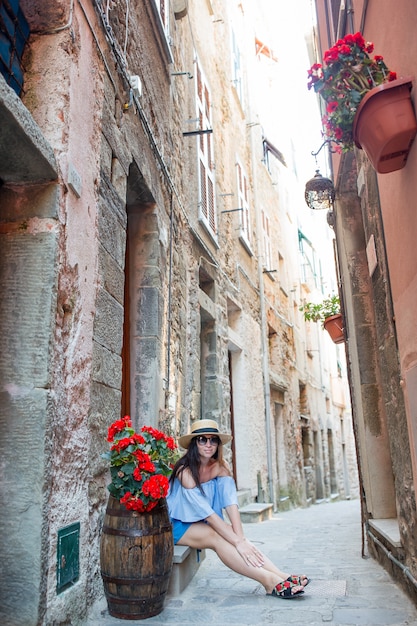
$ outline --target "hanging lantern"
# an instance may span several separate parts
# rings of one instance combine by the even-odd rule
[[[326,178],[321,175],[319,170],[317,168],[315,176],[306,183],[305,190],[305,200],[310,209],[318,210],[325,209],[332,209],[335,198],[335,191],[333,183],[329,178]]]

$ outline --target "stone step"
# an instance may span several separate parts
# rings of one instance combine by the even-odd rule
[[[278,510],[281,511],[289,511],[291,508],[291,500],[289,496],[284,496],[279,499],[278,506]]]
[[[272,518],[273,508],[273,503],[253,503],[245,506],[239,509],[242,522],[247,523],[255,523],[267,520]]]
[[[188,585],[198,570],[201,563],[205,558],[206,554],[205,550],[197,550],[188,546],[183,546],[175,545],[174,547],[173,566],[167,594],[172,597],[178,596]]]
[[[243,507],[251,503],[252,501],[252,497],[251,490],[249,489],[242,489],[237,491],[238,503],[239,508]]]

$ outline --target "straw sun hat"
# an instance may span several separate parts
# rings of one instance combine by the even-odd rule
[[[181,447],[187,449],[192,439],[200,435],[217,435],[221,441],[222,444],[226,444],[232,439],[231,435],[220,432],[216,421],[209,419],[195,421],[192,425],[190,434],[185,435],[179,438],[178,442]]]

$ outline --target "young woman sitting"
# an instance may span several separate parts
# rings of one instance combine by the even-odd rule
[[[223,445],[231,441],[231,435],[219,432],[217,421],[207,419],[194,422],[190,433],[179,438],[178,444],[187,451],[175,465],[170,480],[170,489],[167,499],[169,512],[173,527],[174,544],[189,546],[196,549],[213,549],[225,565],[235,572],[255,580],[263,585],[268,595],[291,600],[302,595],[309,580],[306,575],[290,575],[281,571],[253,544],[245,538],[239,511],[236,487],[229,468],[223,457]],[[231,523],[225,522],[222,513],[224,508]]]

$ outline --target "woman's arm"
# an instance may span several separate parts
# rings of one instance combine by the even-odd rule
[[[240,514],[237,505],[230,505],[225,507],[226,512],[231,524],[234,531],[237,536],[244,538],[244,534]]]

